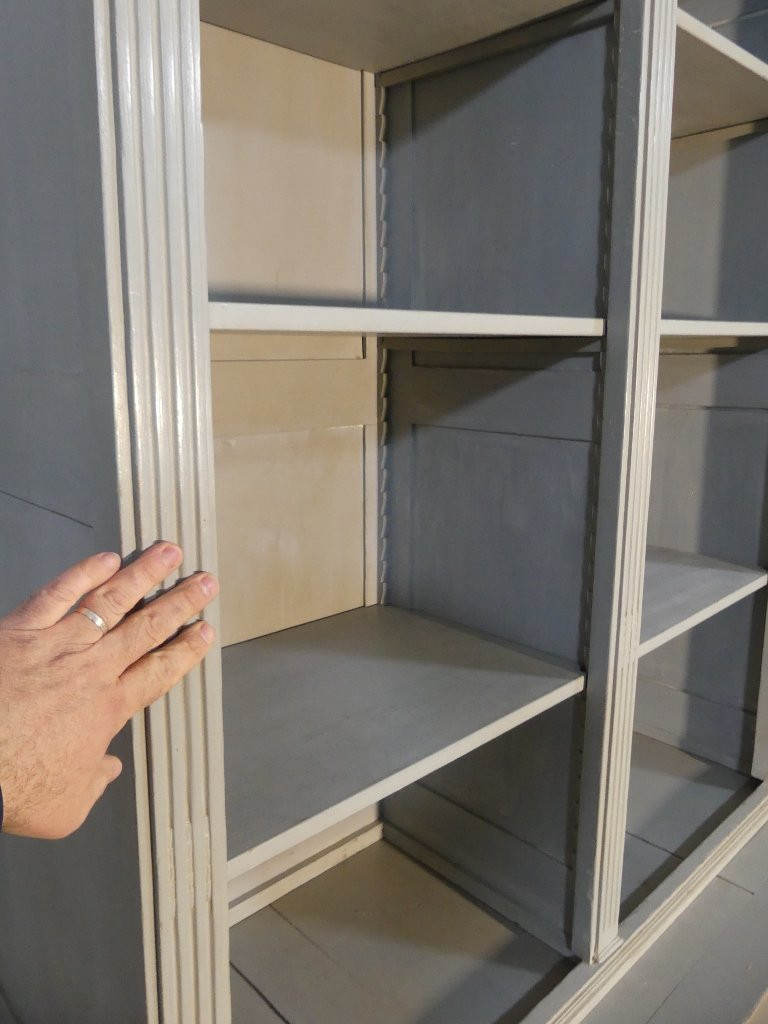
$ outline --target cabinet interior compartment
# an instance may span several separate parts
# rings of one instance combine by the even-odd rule
[[[765,515],[768,474],[768,350],[754,342],[694,338],[666,340],[660,359],[648,541],[662,550],[672,549],[709,576],[701,586],[713,599],[708,608],[700,601],[706,617],[644,654],[639,661],[625,869],[633,871],[637,885],[628,885],[627,911],[697,845],[753,788],[751,775],[766,623],[765,565],[768,560],[768,538]],[[678,591],[687,604],[696,599],[695,585]]]
[[[398,309],[596,318],[602,316],[606,235],[604,199],[609,134],[605,115],[613,38],[610,8],[600,5],[539,23],[537,27],[379,77],[212,25],[202,24],[203,117],[206,153],[206,208],[210,297],[215,301],[385,307]]]
[[[676,140],[672,143],[664,278],[663,311],[664,317],[696,320],[768,322],[768,294],[762,284],[768,274],[768,249],[764,243],[768,232],[768,195],[764,186],[768,155],[768,131],[763,126],[756,130],[734,129],[704,133]]]

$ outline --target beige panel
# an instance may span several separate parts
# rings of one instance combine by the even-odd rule
[[[223,644],[230,644],[357,607],[364,603],[363,427],[349,427],[217,440],[215,447]]]
[[[361,75],[354,71],[222,29],[202,25],[202,79],[206,164],[206,210],[210,288],[214,294],[245,294],[264,297],[363,300]]]
[[[376,423],[376,401],[369,360],[340,360],[336,361],[278,362],[219,362],[212,365],[212,378],[215,437],[243,436],[251,434]]]
[[[261,334],[249,332],[221,333],[214,331],[211,335],[211,353],[213,361],[286,360],[317,360],[360,359],[364,357],[364,342],[362,338],[347,335],[279,334]]]

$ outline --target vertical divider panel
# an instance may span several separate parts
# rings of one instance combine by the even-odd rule
[[[104,106],[115,104],[121,238],[114,241],[122,268],[131,446],[120,454],[120,471],[133,483],[136,544],[142,547],[160,537],[178,540],[185,550],[184,575],[199,568],[216,569],[210,397],[210,365],[203,209],[199,63],[199,14],[197,0],[113,0],[111,50],[115,96],[101,96]],[[159,982],[159,1011],[163,1024],[225,1024],[230,1019],[220,659],[211,655],[184,683],[146,713],[154,866],[154,903]],[[209,610],[205,616],[216,624],[217,613]]]
[[[618,1],[617,10],[617,49],[615,113],[611,178],[606,345],[593,589],[589,636],[586,726],[580,805],[573,938],[574,951],[587,961],[603,959],[617,945],[621,883],[642,599],[658,357],[675,47],[675,0]]]

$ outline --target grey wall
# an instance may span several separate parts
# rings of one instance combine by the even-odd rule
[[[601,315],[603,223],[601,187],[604,171],[604,109],[609,30],[601,25],[575,35],[499,56],[389,89],[386,108],[387,172],[387,305],[452,310],[591,316]]]
[[[0,129],[4,143],[0,167],[0,333],[3,366],[0,375],[0,610],[5,610],[73,560],[119,544],[111,372],[106,302],[92,3],[88,0],[5,0],[0,7]],[[52,845],[0,836],[0,983],[17,1018],[25,1024],[139,1024],[145,1013],[132,755],[127,732],[114,745],[126,769],[85,827],[73,838]]]
[[[754,54],[763,60],[768,60],[768,3],[764,0],[683,0],[681,6],[691,14],[715,28],[725,36]]]

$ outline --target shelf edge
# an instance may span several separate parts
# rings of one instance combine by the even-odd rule
[[[482,336],[603,337],[605,327],[603,319],[509,314],[449,312],[358,307],[226,302],[209,302],[210,330],[219,332],[342,334],[369,335]]]

